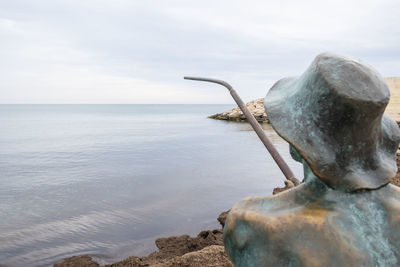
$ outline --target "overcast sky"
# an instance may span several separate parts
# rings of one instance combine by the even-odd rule
[[[300,75],[319,53],[329,51],[350,55],[372,65],[384,76],[400,76],[400,1],[371,0],[355,1],[346,0],[322,1],[277,1],[230,1],[116,0],[25,0],[0,0],[0,103],[234,103],[224,87],[211,84],[182,80],[183,75],[212,77],[226,80],[232,84],[245,101],[264,96],[272,84],[281,77]]]

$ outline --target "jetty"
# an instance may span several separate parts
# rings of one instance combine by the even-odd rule
[[[389,87],[391,93],[391,97],[388,105],[386,108],[385,113],[393,119],[400,123],[400,77],[389,77],[385,79]],[[265,111],[263,98],[259,98],[251,101],[245,105],[260,123],[267,123],[269,122]],[[209,118],[223,120],[235,121],[240,122],[246,121],[246,119],[239,107],[238,107],[219,113],[209,116]]]

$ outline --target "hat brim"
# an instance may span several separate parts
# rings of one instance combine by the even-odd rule
[[[397,123],[385,115],[381,117],[375,144],[372,155],[366,148],[366,154],[354,156],[345,162],[339,158],[347,153],[351,156],[352,150],[351,144],[338,144],[332,141],[329,135],[321,131],[315,118],[316,114],[310,114],[307,105],[311,105],[301,93],[301,86],[304,86],[304,76],[285,78],[276,83],[270,90],[264,100],[267,116],[272,126],[281,137],[294,146],[318,178],[334,189],[340,189],[346,191],[352,191],[360,189],[373,189],[378,188],[388,183],[390,178],[394,177],[397,172],[397,167],[395,155],[400,137],[399,130]]]

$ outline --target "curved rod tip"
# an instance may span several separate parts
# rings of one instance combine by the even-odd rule
[[[214,79],[210,78],[194,77],[188,76],[184,76],[184,79],[191,80],[202,81],[216,83],[221,85],[225,87],[230,91],[234,90],[233,89],[231,85],[226,82],[222,80]]]

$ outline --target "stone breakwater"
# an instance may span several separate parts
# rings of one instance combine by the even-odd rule
[[[252,101],[246,104],[246,105],[249,110],[254,116],[258,122],[268,122],[268,119],[265,111],[264,104],[264,100],[265,99],[261,98]],[[216,119],[234,121],[238,121],[238,122],[247,120],[245,116],[239,107],[237,107],[230,110],[220,113],[209,116],[209,118]]]
[[[384,79],[387,83],[390,90],[391,97],[388,106],[386,107],[385,114],[390,116],[393,120],[400,121],[400,77],[388,77]],[[269,122],[264,108],[264,98],[260,98],[250,102],[246,104],[247,107],[259,122]],[[230,110],[220,113],[209,116],[209,118],[217,119],[222,120],[237,121],[239,122],[247,120],[241,110],[237,107]]]

